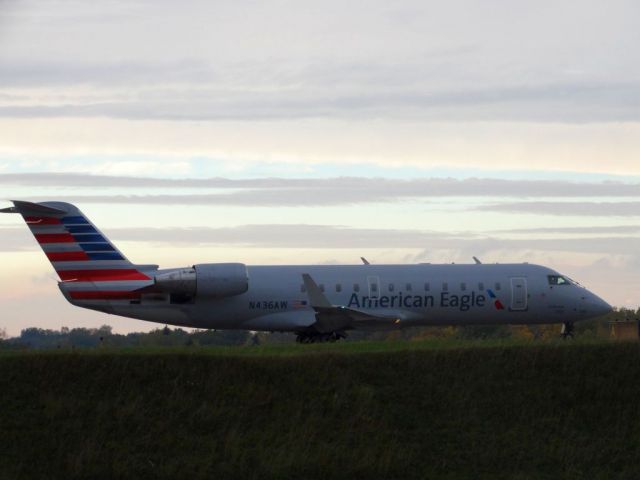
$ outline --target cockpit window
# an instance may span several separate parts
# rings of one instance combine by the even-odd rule
[[[549,275],[548,278],[549,285],[570,285],[571,283],[568,279],[562,276],[558,275]]]

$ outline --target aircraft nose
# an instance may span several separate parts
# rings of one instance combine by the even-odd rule
[[[612,306],[602,299],[596,295],[591,293],[586,297],[587,309],[589,315],[594,317],[603,315],[607,314],[613,310]]]

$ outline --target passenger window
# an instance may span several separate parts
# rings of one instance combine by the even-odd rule
[[[499,291],[500,289],[501,291],[501,286],[500,282],[496,282],[495,285],[495,290]]]
[[[305,293],[306,291],[306,287],[303,283],[300,287],[300,291],[301,293]]]
[[[462,282],[464,283],[461,283],[461,291],[466,291],[466,283]]]
[[[408,283],[406,285],[406,290],[407,292],[411,292],[412,290],[412,284]]]
[[[360,290],[359,284],[357,283],[356,282],[353,286],[353,291],[355,292],[359,292]]]
[[[424,285],[424,290],[426,291],[430,291],[430,285],[427,281]]]
[[[444,292],[448,291],[448,283],[446,282],[445,281],[442,285],[442,289]]]
[[[483,291],[484,291],[484,286],[483,282],[479,282],[478,285],[478,290]]]
[[[336,284],[335,289],[335,291],[339,293],[340,291],[341,293],[342,289],[341,284]]]
[[[393,292],[395,287],[393,283],[389,283],[391,284],[388,284],[388,290],[389,292]]]

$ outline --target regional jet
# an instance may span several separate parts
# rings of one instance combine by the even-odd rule
[[[332,341],[345,337],[348,331],[359,329],[400,329],[412,326],[443,325],[530,324],[562,323],[565,336],[572,333],[574,322],[599,316],[612,311],[609,304],[571,279],[547,267],[530,264],[484,264],[474,258],[474,264],[374,265],[365,260],[357,265],[312,265],[250,266],[240,263],[200,263],[189,267],[161,269],[156,265],[133,264],[76,206],[68,203],[13,201],[14,206],[0,210],[21,215],[60,278],[58,285],[65,298],[73,305],[116,315],[171,325],[209,329],[233,329],[275,332],[294,332],[301,343]]]

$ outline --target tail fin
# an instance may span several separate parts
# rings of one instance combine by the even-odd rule
[[[13,201],[14,207],[0,210],[4,213],[20,213],[65,286],[63,290],[70,300],[105,300],[123,298],[129,298],[131,291],[152,282],[152,278],[143,272],[144,266],[133,265],[87,218],[78,208],[71,204],[60,202],[50,202],[34,203],[22,201]],[[146,266],[148,270],[158,266]]]

